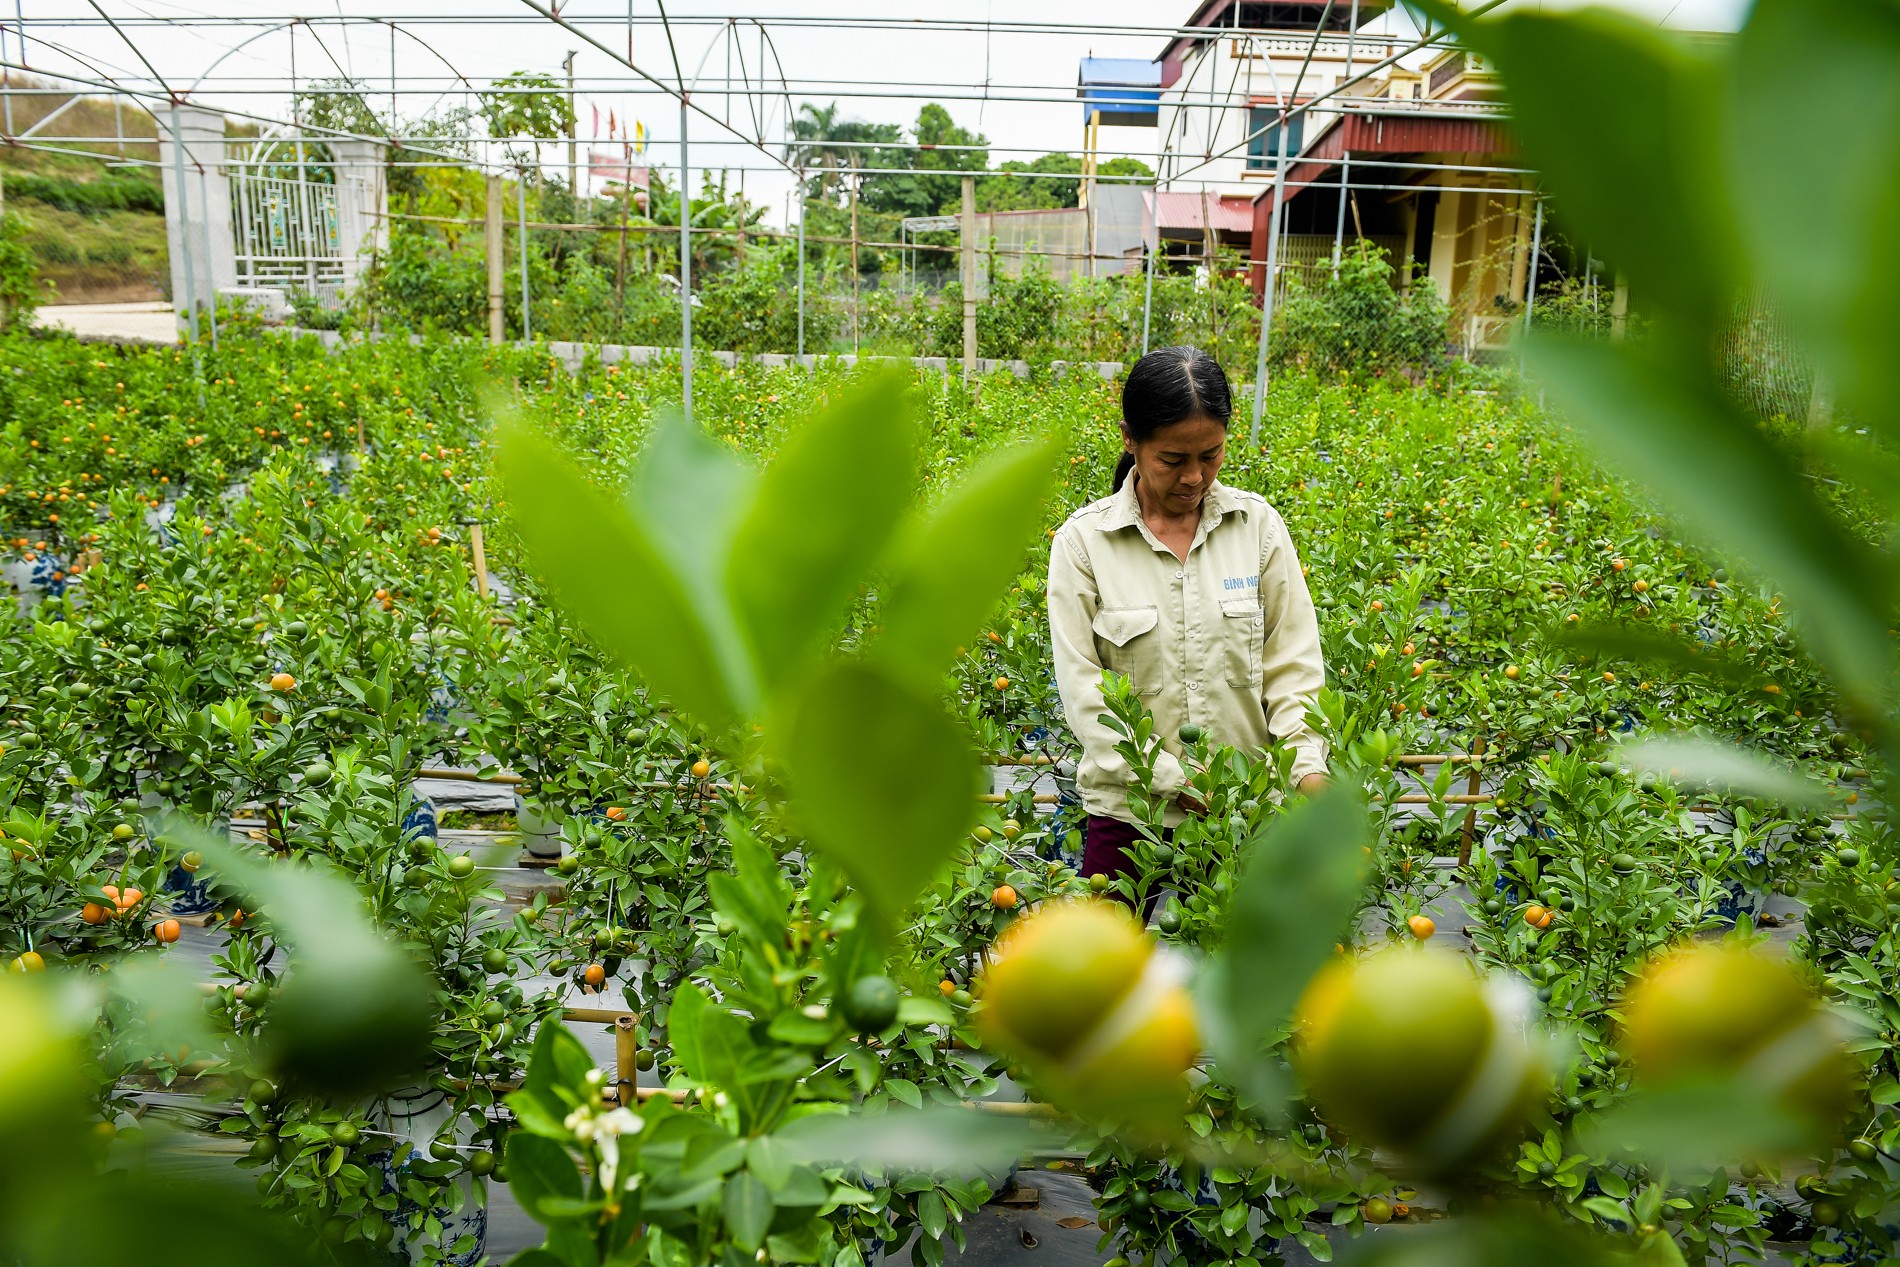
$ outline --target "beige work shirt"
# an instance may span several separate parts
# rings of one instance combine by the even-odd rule
[[[1203,727],[1211,740],[1255,750],[1281,739],[1296,748],[1292,780],[1327,769],[1325,746],[1306,721],[1306,710],[1325,682],[1316,616],[1299,560],[1281,516],[1261,495],[1214,483],[1203,502],[1201,520],[1184,562],[1176,557],[1143,522],[1132,473],[1120,490],[1077,511],[1055,533],[1047,591],[1055,670],[1068,724],[1083,748],[1076,781],[1087,813],[1129,821],[1130,766],[1115,750],[1117,735],[1099,719],[1105,712],[1102,677],[1106,669],[1127,675],[1154,718],[1163,749],[1158,755],[1152,790],[1169,801],[1168,824],[1186,817],[1171,799],[1185,781],[1178,730],[1189,722]]]

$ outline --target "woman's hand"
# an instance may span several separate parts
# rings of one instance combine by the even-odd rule
[[[1300,780],[1296,788],[1297,792],[1303,795],[1311,795],[1324,790],[1328,783],[1328,777],[1325,773],[1315,772],[1306,775]]]
[[[1188,814],[1195,817],[1205,817],[1209,811],[1205,803],[1199,799],[1195,792],[1190,788],[1185,788],[1176,795],[1177,805]]]

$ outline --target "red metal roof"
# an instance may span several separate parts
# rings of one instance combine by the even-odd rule
[[[1253,227],[1252,200],[1249,195],[1217,195],[1213,193],[1163,191],[1149,196],[1151,207],[1155,208],[1158,226],[1164,232],[1171,229],[1204,232],[1210,220],[1216,232],[1249,233]]]
[[[1382,111],[1353,111],[1336,119],[1291,166],[1287,174],[1287,201],[1291,201],[1304,187],[1322,178],[1348,155],[1399,155],[1441,153],[1493,156],[1514,154],[1516,145],[1503,121],[1493,117],[1462,118],[1401,109]],[[1255,197],[1256,208],[1271,208],[1273,194],[1270,188]],[[1394,178],[1402,174],[1398,169],[1388,169]]]

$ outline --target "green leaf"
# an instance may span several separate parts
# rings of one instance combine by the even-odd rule
[[[905,995],[899,1000],[898,1021],[905,1026],[951,1025],[955,1023],[955,1014],[947,1003],[933,991],[931,995]]]
[[[667,1038],[675,1059],[690,1077],[696,1077],[694,1071],[704,1066],[700,1040],[701,1022],[712,1006],[704,992],[689,983],[676,991],[667,1018]]]
[[[761,1180],[749,1172],[742,1172],[727,1181],[722,1201],[723,1211],[727,1228],[735,1243],[748,1252],[756,1251],[763,1243],[774,1214],[774,1203],[770,1192]]]
[[[729,816],[726,829],[733,846],[733,871],[715,872],[708,876],[708,890],[717,911],[730,920],[748,939],[761,944],[775,944],[783,937],[793,899],[776,859],[737,816]]]
[[[932,697],[868,664],[838,663],[813,680],[797,702],[790,722],[778,736],[790,799],[799,824],[847,875],[885,927],[894,927],[901,912],[940,869],[975,822],[980,771],[963,729]]]
[[[1625,1224],[1631,1223],[1629,1213],[1620,1202],[1601,1196],[1587,1197],[1581,1203],[1582,1207],[1607,1221]]]
[[[1650,771],[1679,783],[1709,788],[1733,795],[1756,797],[1786,805],[1812,809],[1825,807],[1830,801],[1826,789],[1758,751],[1724,742],[1702,738],[1651,736],[1620,745],[1616,753],[1634,769]]]
[[[573,1158],[562,1144],[552,1139],[522,1131],[509,1134],[506,1146],[510,1191],[526,1212],[542,1223],[553,1222],[558,1216],[546,1210],[544,1203],[556,1197],[579,1202],[585,1195],[584,1183]]]
[[[844,622],[848,602],[867,578],[887,539],[914,498],[916,429],[901,373],[882,371],[864,374],[834,405],[796,429],[762,477],[756,498],[736,534],[725,573],[731,605],[738,612],[768,692],[775,695],[802,680]]]
[[[747,1161],[747,1141],[732,1136],[719,1128],[700,1133],[689,1140],[681,1155],[680,1174],[682,1178],[691,1181],[723,1176],[737,1169]]]
[[[1891,665],[1886,614],[1895,588],[1889,564],[1848,532],[1775,446],[1713,393],[1685,378],[1658,354],[1629,346],[1551,339],[1532,342],[1531,364],[1573,421],[1612,463],[1650,489],[1665,507],[1702,538],[1749,561],[1789,596],[1804,636],[1841,688],[1864,713],[1876,711]]]
[[[746,1167],[770,1190],[775,1192],[789,1182],[793,1167],[793,1159],[782,1143],[769,1135],[751,1139],[746,1145]]]
[[[1040,524],[1055,469],[1056,449],[1050,441],[1016,446],[989,455],[929,513],[915,518],[892,548],[879,617],[883,630],[873,654],[922,682],[934,681],[953,659],[956,647],[969,644],[1021,563],[1023,547]]]
[[[1286,811],[1252,847],[1252,856],[1242,871],[1226,923],[1227,943],[1199,979],[1200,1014],[1208,1043],[1222,1070],[1256,1099],[1263,1110],[1276,1113],[1286,1093],[1284,1075],[1266,1050],[1287,1022],[1305,984],[1332,955],[1334,946],[1350,927],[1364,881],[1364,848],[1371,841],[1367,817],[1357,789],[1340,782]]]
[[[776,1041],[794,1045],[824,1047],[839,1032],[839,1022],[829,1015],[823,1020],[795,1011],[787,1011],[774,1016],[768,1027],[768,1034]]]
[[[1511,100],[1511,125],[1549,188],[1564,232],[1623,269],[1645,301],[1679,316],[1695,331],[1712,328],[1734,273],[1738,235],[1728,197],[1716,112],[1722,80],[1719,54],[1633,16],[1593,8],[1559,15],[1518,10],[1491,20],[1450,19],[1465,41],[1494,62]],[[1632,212],[1631,189],[1642,189],[1641,211]],[[1446,16],[1446,5],[1430,2],[1428,10]]]
[[[507,1098],[521,1118],[524,1127],[563,1139],[567,1133],[562,1122],[570,1108],[581,1100],[585,1092],[585,1076],[595,1066],[577,1037],[563,1025],[544,1024],[538,1027],[531,1055],[521,1088]]]
[[[925,1235],[933,1239],[940,1238],[947,1227],[948,1211],[941,1194],[933,1190],[922,1193],[917,1202],[917,1215],[919,1225]]]
[[[632,471],[625,500],[629,510],[646,529],[656,549],[679,580],[698,618],[715,642],[716,653],[730,681],[745,684],[736,693],[743,706],[755,697],[754,668],[721,577],[743,518],[754,508],[760,475],[728,447],[672,412],[662,415],[652,437]]]
[[[548,1250],[537,1247],[521,1251],[508,1260],[506,1267],[573,1267],[566,1260]]]
[[[738,656],[721,656],[713,634],[652,535],[631,510],[593,487],[573,466],[556,455],[549,444],[518,426],[503,426],[498,435],[498,462],[513,520],[533,567],[547,582],[565,610],[595,642],[641,674],[659,692],[709,725],[728,724],[752,705],[749,693],[734,686],[749,681],[749,671],[738,677]]]
[[[1892,388],[1893,332],[1900,328],[1900,292],[1890,280],[1900,273],[1900,240],[1892,230],[1900,221],[1900,13],[1890,4],[1853,0],[1758,0],[1734,45],[1734,67],[1726,103],[1732,120],[1726,136],[1734,180],[1731,196],[1753,259],[1776,305],[1801,334],[1801,344],[1856,412],[1883,426],[1890,436],[1900,430]],[[1781,155],[1774,181],[1759,180],[1758,159],[1767,152]]]

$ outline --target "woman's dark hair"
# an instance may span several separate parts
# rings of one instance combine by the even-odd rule
[[[1141,358],[1125,379],[1122,401],[1123,423],[1129,435],[1138,442],[1148,440],[1159,430],[1190,419],[1207,418],[1226,428],[1231,418],[1232,406],[1228,380],[1217,360],[1203,350],[1188,345],[1155,349]],[[1134,456],[1124,452],[1117,465],[1112,489],[1118,490],[1134,466]]]

